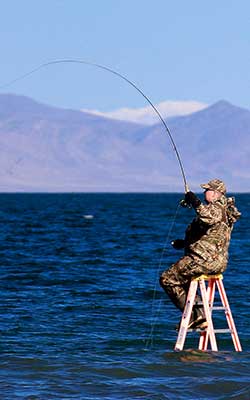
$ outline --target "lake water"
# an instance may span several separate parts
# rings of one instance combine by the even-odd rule
[[[175,325],[179,322],[180,313],[167,298],[158,283],[159,273],[180,257],[180,253],[173,249],[170,244],[171,240],[182,237],[187,224],[193,217],[193,211],[176,207],[182,195],[178,194],[1,194],[0,227],[1,244],[0,315],[0,399],[70,399],[103,400],[224,399],[250,399],[249,276],[250,260],[249,228],[250,224],[250,194],[236,194],[236,203],[243,215],[233,232],[230,250],[230,261],[224,276],[224,282],[243,349],[242,354],[234,351],[230,335],[218,335],[219,353],[190,351],[197,348],[198,337],[189,333],[185,352],[173,352],[176,339]]]

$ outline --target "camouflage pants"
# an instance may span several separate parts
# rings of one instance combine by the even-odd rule
[[[187,295],[189,288],[190,282],[193,278],[198,276],[202,274],[208,274],[213,272],[202,265],[201,265],[196,262],[195,259],[189,256],[183,256],[179,261],[174,264],[167,270],[163,272],[160,278],[160,284],[176,307],[183,311],[186,301]]]

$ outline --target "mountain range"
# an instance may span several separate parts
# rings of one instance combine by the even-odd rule
[[[183,192],[183,181],[175,151],[166,130],[161,122],[150,126],[108,118],[82,111],[58,108],[39,103],[27,97],[10,94],[0,94],[0,192],[30,191],[35,192],[67,192],[79,191],[83,192],[102,191],[108,192],[145,191],[170,191]],[[193,190],[199,190],[199,184],[214,178],[224,179],[230,191],[250,191],[250,151],[249,146],[250,122],[250,111],[231,104],[226,101],[219,101],[204,109],[188,115],[170,118],[166,121],[181,157],[189,187]]]

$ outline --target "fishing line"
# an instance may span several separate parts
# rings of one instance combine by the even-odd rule
[[[165,253],[167,245],[169,242],[172,231],[175,224],[176,218],[179,211],[181,204],[179,203],[178,202],[176,210],[169,228],[161,255],[156,274],[155,284],[154,289],[152,301],[152,306],[151,311],[152,319],[150,332],[147,340],[146,341],[146,350],[148,349],[151,344],[151,348],[153,344],[153,337],[155,328],[161,308],[162,302],[162,298],[161,298],[157,309],[155,313],[154,310],[154,306],[156,298],[157,287],[159,279],[159,275],[160,269],[162,265],[164,253]]]
[[[130,85],[141,94],[153,109],[156,114],[163,125],[166,133],[168,134],[170,140],[177,158],[179,165],[183,181],[184,187],[185,192],[189,191],[186,177],[182,161],[178,150],[172,135],[165,121],[157,108],[141,89],[125,76],[109,67],[99,64],[80,59],[57,59],[59,60],[54,60],[41,64],[35,68],[24,74],[0,86],[0,89],[3,89],[17,82],[26,78],[42,69],[51,65],[66,63],[83,64],[95,67],[104,70],[113,74],[122,79]],[[175,221],[180,205],[178,204],[171,226],[170,226],[161,256],[157,271],[158,275],[162,264],[163,256],[165,252],[167,244],[169,240],[170,234],[173,228]],[[155,315],[154,319],[151,324],[151,330],[148,339],[146,343],[146,349],[150,343],[153,344],[153,335],[155,327],[159,312],[161,307],[162,299],[161,300],[158,309]],[[154,293],[152,303],[152,316],[154,311],[154,304],[156,297],[156,290],[158,282],[158,276],[155,282]],[[185,202],[182,202],[182,205],[185,206]]]
[[[95,67],[109,72],[119,77],[125,81],[135,89],[143,96],[153,109],[157,115],[164,127],[167,134],[168,134],[178,161],[183,181],[184,185],[185,192],[189,191],[187,181],[182,161],[178,150],[171,133],[165,121],[159,111],[149,98],[149,97],[145,95],[143,91],[129,79],[120,73],[114,70],[109,67],[99,64],[80,59],[57,59],[59,60],[54,60],[41,64],[35,68],[24,74],[0,86],[0,89],[2,89],[28,77],[43,68],[47,67],[51,65],[66,63],[72,63],[83,64]]]

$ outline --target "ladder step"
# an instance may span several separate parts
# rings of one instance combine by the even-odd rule
[[[214,332],[217,333],[232,333],[231,329],[214,329]]]
[[[216,333],[228,333],[230,332],[231,334],[231,329],[225,328],[227,329],[214,329],[213,332]],[[206,332],[209,330],[205,329],[201,329],[197,328],[198,329],[188,329],[187,332]]]
[[[227,308],[223,306],[212,306],[212,310],[226,310]],[[195,303],[195,306],[202,307],[203,307],[203,303],[201,302],[197,302],[199,303]],[[210,309],[211,308],[211,304],[209,304]]]

